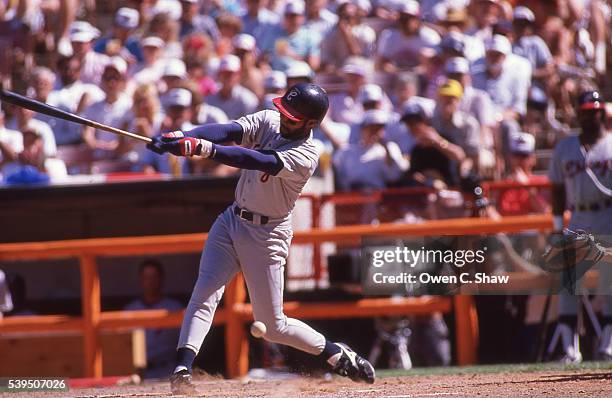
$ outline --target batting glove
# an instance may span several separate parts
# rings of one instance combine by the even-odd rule
[[[172,133],[161,135],[161,137],[153,137],[152,142],[147,145],[147,148],[157,153],[162,154],[167,152],[179,156],[185,156],[189,157],[196,156],[201,156],[207,158],[211,156],[213,149],[213,143],[204,139],[189,137],[174,137],[167,135]]]

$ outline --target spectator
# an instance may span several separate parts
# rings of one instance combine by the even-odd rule
[[[428,83],[426,93],[426,97],[431,98],[436,98],[439,86],[446,81],[444,67],[448,59],[455,57],[464,57],[465,51],[465,44],[463,34],[457,32],[451,31],[443,37],[437,49],[436,55],[430,59],[426,70],[424,74]]]
[[[240,85],[240,79],[241,63],[239,58],[234,55],[227,55],[221,59],[217,76],[218,81],[221,86],[218,92],[212,95],[207,98],[207,103],[217,107],[224,111],[230,120],[235,120],[246,114],[252,113],[257,109],[258,103],[256,95],[246,88]]]
[[[528,133],[534,136],[536,140],[536,148],[543,149],[552,149],[560,139],[570,135],[570,127],[558,121],[555,117],[555,110],[548,97],[544,91],[537,86],[532,86],[529,91],[526,114],[522,121],[523,130]]]
[[[318,45],[325,36],[338,21],[338,16],[327,8],[327,0],[305,0],[305,11],[306,21],[304,25],[311,33],[317,36]]]
[[[527,133],[521,132],[517,132],[511,137],[510,146],[511,156],[510,171],[507,177],[508,180],[515,181],[523,184],[540,183],[545,183],[548,179],[544,176],[533,175],[532,171],[535,164],[535,140],[533,136]],[[508,216],[535,213],[541,214],[549,212],[550,208],[546,199],[538,192],[537,188],[511,188],[500,192],[498,209],[501,216]]]
[[[459,104],[463,94],[463,89],[460,83],[455,80],[449,80],[438,89],[438,101],[431,124],[438,134],[461,147],[467,158],[461,163],[461,175],[467,175],[469,171],[473,169],[477,170],[480,147],[480,127],[477,120],[470,115],[459,110]],[[442,141],[441,148],[445,145]]]
[[[167,100],[164,105],[165,115],[161,124],[160,129],[157,133],[165,133],[179,130],[184,131],[188,131],[196,127],[190,122],[192,115],[192,94],[189,90],[182,88],[174,88],[167,93]],[[151,151],[145,151],[140,159],[139,167],[146,173],[162,173],[180,176],[186,169],[185,158],[173,156],[168,153],[161,155],[156,154]]]
[[[21,151],[16,154],[15,161],[3,165],[2,172],[5,177],[5,183],[10,184],[45,183],[50,181],[57,182],[68,176],[65,164],[59,159],[48,157],[44,151],[44,143],[43,138],[39,131],[30,128],[26,128],[21,131],[23,138],[23,146]]]
[[[104,92],[95,84],[85,83],[80,79],[81,69],[81,63],[77,57],[62,57],[57,61],[58,75],[59,79],[55,79],[54,88],[49,95],[46,101],[49,104],[76,114],[83,112],[87,107],[93,103],[103,100],[105,96]],[[48,118],[54,133],[57,146],[78,144],[83,142],[82,133],[82,126],[77,124],[55,118]],[[41,120],[46,121],[45,115],[37,114],[37,118]]]
[[[365,113],[371,110],[382,110],[387,111],[385,108],[385,95],[382,89],[379,85],[370,83],[371,84],[366,84],[361,87],[358,94],[358,102]],[[357,143],[361,138],[361,122],[351,125],[351,134],[349,138],[349,143]],[[392,112],[388,112],[388,119],[386,125],[396,122],[399,118],[398,115],[391,111]]]
[[[6,128],[4,123],[5,119],[4,111],[0,110],[0,170],[4,164],[16,160],[16,154],[22,151],[23,145],[23,137],[21,132]]]
[[[213,42],[209,37],[203,34],[197,33],[184,38],[183,47],[186,70],[190,79],[198,85],[200,94],[207,96],[217,91],[217,84],[211,76],[213,70],[217,68],[219,60],[216,54]]]
[[[110,62],[110,58],[106,55],[95,52],[92,48],[92,43],[99,35],[99,30],[87,22],[83,21],[74,21],[70,29],[70,38],[72,49],[72,55],[80,62],[81,68],[80,78],[84,83],[88,83],[96,85],[100,85],[100,79],[106,65]]]
[[[378,59],[378,69],[388,72],[393,72],[399,69],[412,68],[420,64],[428,49],[432,50],[440,43],[440,36],[432,29],[421,24],[419,3],[415,0],[407,0],[397,3],[396,11],[400,14],[396,26],[393,28],[386,29],[380,34],[377,53]]]
[[[279,16],[268,8],[264,7],[265,0],[245,0],[245,11],[241,18],[243,26],[242,32],[250,35],[255,38],[257,43],[263,43],[269,31],[280,22]]]
[[[115,15],[112,33],[98,40],[93,47],[94,51],[111,56],[120,56],[129,62],[130,65],[144,60],[138,37],[133,35],[134,31],[139,25],[139,15],[138,11],[132,8],[123,7],[118,9]]]
[[[526,7],[520,6],[515,8],[513,16],[514,37],[513,52],[529,60],[532,67],[532,77],[537,84],[543,87],[547,86],[547,80],[551,75],[554,69],[554,65],[552,56],[548,47],[541,37],[537,36],[534,29],[535,20],[535,16],[531,10]]]
[[[403,172],[408,169],[408,165],[396,143],[383,141],[385,125],[389,122],[386,112],[379,110],[370,110],[365,113],[361,129],[361,138],[359,142],[351,144],[337,151],[332,160],[336,171],[337,185],[341,190],[354,190],[381,189],[400,178]]]
[[[467,12],[465,8],[461,7],[457,7],[443,3],[444,5],[443,17],[439,20],[439,25],[443,27],[444,35],[448,35],[452,32],[461,34],[464,47],[463,54],[468,60],[473,61],[484,56],[484,43],[481,38],[465,34],[468,26],[467,22]]]
[[[329,114],[334,121],[349,124],[359,123],[363,117],[363,110],[357,99],[360,88],[366,83],[366,68],[360,64],[354,63],[347,63],[342,69],[343,76],[346,83],[346,91],[329,95]]]
[[[210,37],[212,41],[216,42],[219,38],[219,32],[214,19],[209,16],[198,12],[199,5],[197,0],[180,0],[181,6],[180,29],[179,34],[180,40],[194,33],[202,33]]]
[[[287,82],[286,74],[280,71],[270,71],[267,75],[264,80],[264,87],[266,94],[274,94],[277,96],[282,95],[288,87]]]
[[[491,38],[493,34],[493,26],[501,19],[503,19],[503,9],[500,4],[500,0],[473,0],[470,5],[472,9],[470,13],[474,18],[475,26],[467,31],[466,34],[473,36],[483,41]]]
[[[14,112],[15,116],[6,123],[6,127],[11,130],[23,131],[28,130],[32,131],[41,136],[44,154],[48,157],[54,157],[57,152],[56,141],[51,127],[46,123],[40,120],[34,119],[35,112],[25,108],[14,106]]]
[[[462,87],[463,91],[458,110],[475,117],[480,126],[480,140],[481,146],[480,150],[478,167],[483,176],[490,176],[494,173],[495,159],[494,151],[495,143],[495,139],[494,132],[497,131],[497,122],[494,117],[494,110],[492,101],[489,95],[485,91],[474,88],[471,84],[471,77],[469,73],[469,61],[461,57],[456,57],[448,60],[445,66],[446,78],[458,81]]]
[[[486,42],[486,55],[484,60],[479,60],[472,73],[472,83],[475,88],[480,89],[488,93],[493,102],[496,120],[501,122],[502,133],[496,149],[498,157],[508,153],[508,138],[511,133],[519,130],[518,121],[520,116],[525,114],[529,82],[531,78],[530,73],[515,60],[508,57],[511,53],[511,44],[505,36],[496,35]]]
[[[0,268],[0,321],[2,318],[4,313],[10,312],[13,308],[13,304],[11,294],[6,277],[4,272]]]
[[[416,184],[429,186],[439,189],[458,186],[460,165],[466,158],[465,153],[461,147],[442,136],[432,127],[430,119],[422,108],[417,104],[410,104],[405,110],[402,119],[414,138],[415,142],[410,155],[410,169],[402,185],[412,185]]]
[[[146,137],[152,137],[160,131],[164,115],[162,112],[156,87],[152,84],[146,84],[137,87],[134,92],[132,98],[133,107],[128,111],[123,120],[123,127],[127,130]],[[143,142],[134,140],[125,141],[125,145],[121,148],[121,152],[132,152],[137,155],[133,159],[141,159],[147,151]]]
[[[219,57],[222,57],[232,52],[232,44],[234,39],[242,30],[242,23],[240,18],[225,11],[223,14],[219,15],[216,19],[220,35],[219,39],[216,42],[216,51]]]
[[[163,107],[166,107],[167,94],[170,90],[181,87],[182,81],[187,78],[187,72],[185,64],[181,59],[174,59],[172,60],[166,60],[162,75],[162,80],[163,84],[160,90],[161,93],[160,98]]]
[[[263,98],[264,91],[263,86],[263,72],[257,67],[256,62],[257,57],[256,50],[255,38],[247,34],[240,34],[234,37],[233,43],[234,53],[241,61],[241,85],[256,94],[258,98]]]
[[[292,63],[285,73],[286,77],[286,83],[287,87],[291,87],[296,84],[300,83],[313,82],[315,74],[308,64],[301,61],[297,61]]]
[[[86,108],[82,115],[87,118],[110,126],[119,128],[124,124],[125,116],[132,106],[132,102],[125,92],[127,68],[127,63],[122,59],[118,57],[113,57],[110,63],[106,66],[102,75],[102,81],[101,86],[105,94],[104,100],[99,101]],[[86,144],[92,149],[94,149],[94,156],[97,160],[118,158],[120,146],[120,141],[124,141],[122,137],[87,126],[83,127],[83,138]]]
[[[321,69],[328,72],[333,72],[340,68],[349,57],[357,57],[368,58],[373,55],[376,41],[376,32],[369,26],[363,23],[358,11],[358,7],[355,3],[347,1],[339,5],[337,10],[338,16],[338,21],[332,28],[321,43]]]
[[[132,311],[138,310],[161,309],[171,311],[179,311],[184,307],[181,303],[164,295],[164,281],[165,273],[162,264],[155,260],[150,259],[142,262],[139,266],[138,272],[141,289],[141,297],[129,303],[124,309]],[[177,328],[164,328],[160,329],[145,329],[147,365],[144,375],[145,378],[164,378],[172,372],[179,332]]]
[[[163,49],[162,58],[169,59],[179,59],[183,56],[181,43],[179,41],[179,27],[177,19],[172,18],[170,14],[164,12],[154,15],[150,22],[148,31],[146,36],[156,36],[161,38],[166,43]]]
[[[154,36],[149,36],[142,39],[140,45],[142,46],[143,62],[132,66],[129,73],[136,85],[152,84],[157,84],[162,76],[163,67],[164,63],[161,59],[162,48],[163,48],[165,44],[161,38]]]
[[[305,7],[302,0],[294,0],[287,3],[284,8],[283,18],[282,22],[276,25],[270,31],[261,44],[261,48],[263,55],[263,61],[269,64],[273,69],[285,71],[294,60],[307,62],[313,70],[318,70],[320,62],[320,54],[317,39],[304,25],[305,15]]]
[[[419,89],[419,79],[417,75],[411,72],[403,72],[397,75],[396,80],[393,86],[395,90],[392,95],[391,99],[395,112],[402,113],[404,108],[408,102],[417,103],[422,106],[425,111],[432,116],[435,105],[435,101],[433,99],[422,97],[418,95]]]
[[[194,125],[198,125],[214,123],[225,123],[230,121],[224,111],[219,108],[209,104],[204,100],[201,94],[192,91],[193,100],[192,103],[192,121]]]

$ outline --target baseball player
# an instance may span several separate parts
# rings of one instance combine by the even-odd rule
[[[606,119],[605,102],[599,91],[594,90],[581,93],[578,102],[578,114],[581,131],[579,135],[565,138],[557,144],[551,162],[549,177],[553,185],[552,203],[553,207],[554,232],[561,233],[563,226],[563,212],[567,207],[572,213],[569,225],[570,230],[581,229],[597,235],[612,235],[612,157],[612,134],[606,131],[605,123]],[[577,336],[574,332],[576,323],[578,306],[576,297],[566,294],[559,297],[559,323],[557,327],[562,341],[564,353],[563,362],[576,363],[583,359],[579,349]],[[599,287],[601,293],[605,294],[603,310],[604,324],[597,355],[601,359],[612,359],[612,263],[601,263]]]
[[[288,345],[319,357],[330,365],[333,371],[356,381],[374,382],[375,372],[371,364],[345,345],[328,341],[324,336],[298,320],[286,317],[283,312],[283,274],[292,234],[291,213],[301,191],[317,167],[318,155],[312,140],[312,129],[320,123],[328,110],[328,97],[323,89],[312,83],[300,83],[289,88],[285,95],[272,100],[278,110],[265,110],[242,117],[230,123],[202,125],[186,132],[178,131],[156,137],[148,148],[159,153],[168,152],[178,156],[200,156],[243,169],[235,193],[235,202],[220,214],[210,230],[200,263],[199,275],[186,311],[179,337],[176,368],[170,379],[173,393],[187,394],[195,392],[191,375],[193,361],[210,328],[215,311],[226,285],[239,270],[243,273],[252,303],[255,320],[263,322],[267,328],[265,337],[268,341]],[[243,146],[224,146],[217,143],[233,141]]]

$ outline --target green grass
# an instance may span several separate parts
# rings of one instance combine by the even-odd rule
[[[442,375],[458,375],[471,374],[494,373],[534,372],[539,371],[581,370],[612,370],[612,362],[586,362],[574,365],[563,365],[554,362],[550,363],[516,364],[480,365],[475,366],[453,367],[430,367],[416,368],[409,370],[377,370],[377,376],[382,377],[419,376]]]

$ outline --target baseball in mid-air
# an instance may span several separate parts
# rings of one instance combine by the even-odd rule
[[[264,323],[259,321],[257,321],[252,324],[250,328],[250,332],[254,337],[259,338],[263,337],[266,333],[267,329]]]

